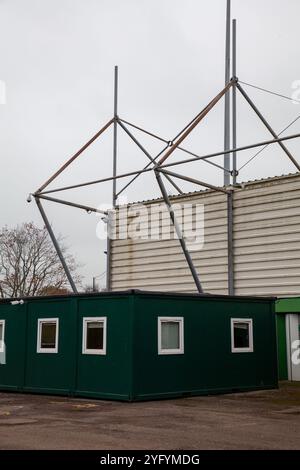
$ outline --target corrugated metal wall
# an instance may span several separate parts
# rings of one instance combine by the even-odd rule
[[[266,295],[276,295],[280,296],[299,295],[300,291],[300,174],[285,177],[272,179],[247,185],[245,189],[236,191],[234,195],[234,236],[235,258],[235,285],[237,294]]]
[[[270,295],[287,296],[300,294],[300,174],[270,179],[245,184],[244,189],[235,189],[234,194],[234,267],[235,293],[246,295]],[[149,240],[141,238],[147,234],[147,214],[140,218],[146,223],[140,229],[141,239],[133,239],[113,240],[111,244],[111,290],[118,290],[132,288],[167,291],[195,292],[196,290],[178,240]],[[227,248],[227,195],[213,191],[206,191],[173,198],[171,203],[183,203],[204,204],[204,245],[199,249],[191,252],[192,257],[205,291],[217,294],[228,293],[227,270],[228,259]],[[165,222],[152,219],[149,223],[153,234],[164,227]],[[124,230],[126,222],[122,214],[116,231]],[[145,205],[159,208],[160,201],[150,201]],[[192,214],[185,218],[185,224],[192,225]]]

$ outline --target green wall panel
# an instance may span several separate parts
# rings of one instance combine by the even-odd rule
[[[177,297],[173,299],[164,297],[156,298],[151,297],[147,298],[136,296],[135,311],[134,397],[139,398],[172,394],[197,393],[202,390],[211,392],[276,387],[277,383],[277,365],[275,323],[275,316],[269,302],[228,301],[203,298],[181,299]],[[185,355],[159,355],[157,340],[157,316],[184,316]],[[254,334],[254,353],[231,353],[231,318],[252,318]]]
[[[131,344],[129,326],[131,302],[129,297],[111,297],[113,298],[84,299],[78,301],[78,319],[79,323],[78,332],[78,358],[77,381],[77,390],[79,394],[95,393],[104,396],[114,396],[122,398],[129,398],[131,385],[130,379],[131,375]],[[82,323],[84,317],[103,317],[107,317],[107,351],[106,355],[90,355],[82,354]]]
[[[276,314],[277,330],[277,336],[278,358],[278,366],[279,380],[288,380],[287,354],[286,334],[285,315],[283,314]]]
[[[8,347],[6,347],[6,364],[0,364],[0,387],[22,389],[24,381],[24,372],[25,360],[24,353],[26,346],[26,305],[14,305],[6,304],[0,306],[0,320],[5,320],[5,342]]]
[[[38,389],[46,391],[71,393],[75,386],[75,367],[76,347],[76,309],[76,300],[66,300],[46,301],[44,300],[32,302],[28,304],[27,352],[26,357],[26,378],[25,385],[26,389]],[[58,353],[37,353],[37,342],[38,320],[45,318],[59,318]]]
[[[300,297],[293,297],[295,298],[290,298],[280,299],[276,301],[276,306],[275,304],[276,312],[279,313],[300,313]]]

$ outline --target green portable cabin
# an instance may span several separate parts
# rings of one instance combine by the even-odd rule
[[[276,316],[278,340],[278,354],[279,376],[280,380],[300,381],[300,297],[292,298],[279,299],[276,303]]]
[[[0,390],[6,390],[124,400],[130,401],[275,388],[278,384],[275,316],[274,311],[274,299],[207,295],[132,291],[23,299],[23,303],[6,300],[0,301]]]

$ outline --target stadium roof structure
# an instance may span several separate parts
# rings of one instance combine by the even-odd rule
[[[299,115],[279,133],[276,133],[245,90],[244,86],[250,86],[284,99],[295,101],[294,99],[239,80],[236,75],[236,19],[232,23],[233,36],[232,67],[232,77],[226,81],[224,88],[189,122],[170,141],[120,117],[118,113],[118,66],[114,70],[114,113],[112,118],[44,183],[33,193],[28,197],[28,203],[33,196],[65,271],[68,280],[74,293],[78,292],[58,242],[44,209],[41,201],[48,201],[73,207],[90,212],[102,213],[108,221],[108,239],[109,237],[109,211],[105,211],[82,204],[78,204],[52,195],[70,190],[108,182],[112,182],[112,207],[116,208],[119,195],[138,179],[141,174],[153,172],[163,199],[167,207],[182,249],[199,294],[203,292],[202,286],[175,215],[165,185],[164,178],[168,181],[179,194],[183,194],[178,184],[178,179],[192,184],[227,194],[228,242],[228,260],[229,294],[233,294],[233,284],[230,280],[233,276],[233,263],[231,254],[233,241],[233,203],[232,193],[236,184],[239,173],[248,163],[261,154],[264,149],[273,144],[279,145],[285,155],[299,172],[300,165],[286,146],[286,142],[300,137],[300,133],[282,136],[300,117]],[[48,186],[91,146],[98,139],[108,130],[113,125],[113,167],[112,176],[74,184],[49,190]],[[229,124],[225,117],[225,138],[228,131],[228,124],[232,139],[232,148],[228,148],[228,138],[223,150],[204,155],[200,155],[183,147],[185,139],[194,131],[221,100],[225,99],[225,115],[230,95],[232,99],[232,120]],[[238,147],[236,143],[236,103],[238,94],[243,98],[271,135],[271,139]],[[148,164],[128,173],[117,174],[117,147],[118,127],[123,130],[149,160]],[[207,182],[174,171],[173,167],[181,167],[185,164],[198,161],[202,161],[224,172],[224,181],[229,181],[229,185],[215,186]],[[157,155],[152,155],[136,137],[134,131],[142,132],[162,143],[162,148]],[[260,149],[241,168],[237,169],[237,153],[251,149]],[[189,157],[182,160],[170,161],[170,157],[177,149],[184,153]],[[117,192],[117,182],[130,177],[131,179]],[[219,165],[213,159],[224,155],[224,166]],[[108,242],[107,258],[109,262],[110,251]],[[232,162],[232,167],[225,162],[229,158]]]

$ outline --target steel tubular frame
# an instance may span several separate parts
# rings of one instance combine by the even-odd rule
[[[78,293],[75,283],[72,277],[71,273],[65,260],[62,251],[53,231],[50,223],[46,215],[40,200],[37,196],[35,199],[36,203],[51,239],[62,265],[68,280],[74,293]]]
[[[199,185],[203,187],[228,194],[229,192],[228,190],[218,187],[215,186],[205,182],[189,177],[172,172],[169,171],[158,167],[157,170],[161,172],[161,173],[165,175],[169,175],[197,185]]]
[[[40,193],[69,166],[72,162],[76,159],[95,141],[101,134],[107,130],[114,121],[114,119],[112,119],[109,121],[84,145],[63,165],[36,191],[36,194]]]
[[[237,102],[236,83],[237,79],[236,76],[237,72],[237,68],[236,61],[237,63],[236,54],[236,21],[235,18],[232,22],[232,75],[234,82],[232,89],[232,145],[235,149],[237,145]],[[233,185],[235,185],[237,181],[237,156],[235,150],[232,155],[232,171]]]
[[[160,173],[156,168],[154,172],[163,197],[165,203],[167,207],[173,224],[180,243],[182,249],[189,267],[196,286],[199,293],[203,293],[202,286],[198,275],[186,245],[182,232],[178,223],[170,201],[164,185],[161,178]]]
[[[113,176],[115,177],[117,174],[117,138],[118,110],[118,66],[115,66],[114,73],[114,112],[113,127],[114,125],[113,134]],[[112,203],[113,207],[115,207],[116,203],[116,180],[113,180]]]
[[[231,59],[230,55],[231,33],[231,0],[227,0],[226,11],[226,30],[225,53],[225,85],[229,82],[230,78],[230,67]],[[224,100],[224,150],[227,151],[230,147],[230,92],[229,90],[225,93]],[[226,170],[230,170],[230,154],[224,153],[224,167]],[[228,172],[224,172],[224,186],[228,186],[230,183],[230,175]]]
[[[227,194],[228,248],[228,293],[234,295],[233,255],[233,190],[225,187],[217,187],[206,182],[170,171],[167,168],[197,161],[204,161],[230,174],[230,169],[209,160],[215,157],[233,155],[233,183],[236,183],[236,162],[238,152],[277,143],[300,172],[300,166],[283,143],[288,140],[299,138],[300,133],[283,137],[278,136],[260,112],[238,81],[235,75],[236,67],[235,47],[236,43],[236,25],[234,19],[233,26],[233,78],[226,84],[225,88],[180,131],[173,140],[169,141],[123,119],[118,116],[118,66],[115,67],[114,82],[114,117],[110,120],[39,188],[33,195],[41,215],[65,272],[74,293],[78,292],[75,284],[41,202],[41,200],[57,203],[87,211],[101,213],[107,216],[109,234],[109,224],[110,212],[102,211],[92,207],[55,198],[46,195],[57,192],[80,188],[105,182],[113,182],[112,196],[113,208],[117,205],[117,197],[141,175],[148,172],[154,172],[163,199],[167,207],[182,249],[199,294],[203,292],[200,280],[188,250],[161,176],[163,176],[171,183],[178,193],[183,194],[181,190],[173,180],[174,178]],[[226,147],[223,151],[201,156],[182,147],[181,144],[204,118],[223,97],[227,96],[232,87],[233,109],[232,123],[233,127],[233,148]],[[114,129],[113,136],[113,176],[96,180],[63,187],[44,190],[81,155],[89,146],[113,124]],[[274,139],[236,148],[236,89],[239,91],[272,135]],[[117,130],[118,124],[149,160],[147,165],[141,169],[117,175]],[[131,132],[126,125],[145,133],[165,144],[161,151],[154,158]],[[166,163],[165,162],[177,149],[193,156],[188,159]],[[107,252],[107,288],[110,289],[110,240],[108,235]],[[117,192],[116,181],[129,177],[133,177],[126,185]]]
[[[244,146],[236,148],[231,149],[227,151],[223,151],[223,150],[219,152],[198,157],[182,160],[177,162],[173,162],[168,164],[162,165],[162,168],[165,168],[193,162],[200,160],[222,156],[225,153],[229,154],[236,152],[236,153],[247,150],[267,145],[269,145],[281,142],[295,139],[300,137],[300,133],[278,138],[260,142],[255,144],[251,144]]]
[[[149,162],[143,169],[136,172],[135,171],[135,175],[117,194],[118,196],[132,184],[142,173],[153,170],[151,169],[153,168],[149,168],[151,164],[151,162]],[[168,145],[162,149],[154,159],[156,161],[168,147]]]
[[[234,230],[233,221],[233,195],[231,191],[227,197],[227,243],[228,265],[228,291],[229,295],[234,295],[235,291],[234,279],[235,275],[234,266],[234,237],[233,228]],[[237,79],[237,60],[236,27],[236,21],[234,18],[232,21],[232,77],[233,81],[232,94],[232,105],[231,116],[232,134],[231,133],[233,149],[237,147],[237,91],[236,87]],[[234,187],[237,182],[237,154],[235,150],[232,155],[232,181]],[[228,156],[229,162],[226,161],[230,169],[230,153]],[[229,131],[230,135],[230,124],[228,122]],[[230,108],[229,111],[229,116],[224,116],[230,118]],[[230,148],[230,138],[228,147]],[[230,69],[230,62],[229,67]]]
[[[191,257],[182,235],[174,212],[162,181],[159,170],[161,166],[170,156],[175,150],[189,135],[193,130],[204,118],[209,112],[213,108],[232,86],[232,82],[230,82],[225,87],[209,104],[190,125],[186,129],[155,166],[154,168],[157,181],[161,191],[164,201],[168,208],[171,220],[174,226],[180,242],[181,247],[189,267],[196,286],[199,293],[203,292],[201,283]],[[200,185],[200,182],[194,179],[178,175],[173,173],[173,176],[175,176]],[[167,170],[165,174],[171,174]],[[203,185],[207,187],[207,184],[201,184]]]
[[[122,122],[122,121],[117,120],[118,123],[124,131],[133,141],[147,157],[150,161],[150,163],[155,164],[155,160],[151,155],[138,140],[127,128]],[[167,179],[180,194],[183,194],[183,192],[172,180],[172,179],[167,176],[166,177]]]
[[[105,215],[109,214],[108,213],[108,212],[100,210],[97,209],[89,206],[79,204],[63,200],[46,196],[42,194],[37,194],[39,195],[35,195],[36,199],[42,199],[60,204],[65,205],[84,210],[89,213],[93,212],[98,213]]]
[[[118,66],[115,66],[114,71],[114,102],[113,135],[113,169],[112,167],[113,176],[116,177],[117,175],[117,149],[118,141],[117,143],[118,131]],[[107,233],[106,256],[106,286],[107,290],[111,290],[111,241],[109,236],[110,228],[110,214],[108,214],[107,221]],[[112,207],[115,208],[117,203],[117,179],[115,178],[112,182]]]
[[[278,143],[283,150],[291,161],[294,164],[298,171],[300,171],[300,166],[291,153],[287,148],[282,142],[283,139],[279,139],[277,134],[276,133],[269,124],[264,117],[250,98],[243,88],[238,82],[236,85],[238,89],[242,95],[249,104],[259,118],[271,134],[278,142]]]
[[[169,141],[158,136],[136,125],[124,120],[125,119],[120,119],[122,122],[150,136],[167,144],[168,144],[160,153],[159,155],[155,157],[155,160],[166,150],[175,139],[175,138],[171,141]],[[217,164],[205,158],[203,158],[204,161],[209,164],[229,173],[231,173],[231,171],[226,169],[220,165]],[[201,158],[201,157],[193,152],[182,147],[183,146],[178,146],[177,149],[181,151],[197,158]]]
[[[138,176],[143,173],[152,171],[154,168],[149,168],[151,163],[146,168],[118,175],[115,177],[109,177],[105,178],[84,183],[77,184],[51,190],[33,193],[36,195],[43,195],[82,187],[111,181],[115,179],[125,178],[133,175]],[[251,144],[226,151],[226,153],[236,153],[247,150],[286,141],[295,139],[300,138],[300,133],[264,141],[255,144]],[[224,151],[223,150],[216,153],[209,154],[179,161],[165,164],[160,167],[162,168],[167,168],[210,158],[218,157],[223,155]]]
[[[233,192],[232,190],[227,193],[227,243],[228,265],[228,291],[229,295],[234,295],[234,250],[233,227]]]
[[[203,119],[214,107],[227,92],[231,87],[233,82],[229,82],[225,87],[209,104],[205,109],[186,130],[181,136],[159,161],[157,165],[162,165],[166,160],[175,150],[186,138],[191,132]]]

